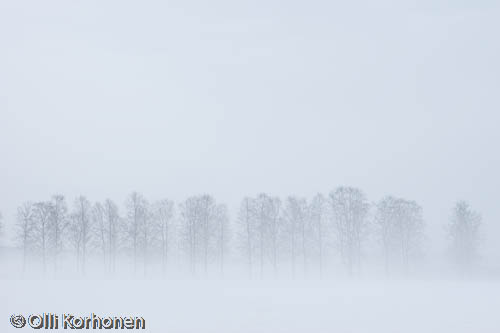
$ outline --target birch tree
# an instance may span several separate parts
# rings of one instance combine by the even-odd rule
[[[75,257],[76,271],[80,273],[81,265],[81,248],[82,238],[81,227],[78,215],[74,211],[70,215],[70,220],[68,228],[68,241],[75,252]]]
[[[189,267],[191,274],[195,274],[196,270],[198,247],[198,238],[200,221],[197,197],[189,197],[179,205],[181,220],[182,245],[188,256]]]
[[[409,272],[411,260],[420,254],[422,249],[422,243],[424,236],[424,224],[422,207],[414,201],[400,199],[400,210],[399,219],[397,225],[397,235],[398,235],[402,267],[405,273]]]
[[[173,222],[174,212],[174,203],[167,199],[156,202],[153,206],[153,214],[156,224],[156,228],[159,232],[161,253],[162,271],[164,275],[166,272],[168,259],[171,246],[171,242],[174,234],[173,230],[174,226]]]
[[[259,253],[260,271],[260,275],[262,279],[264,272],[264,265],[266,254],[268,247],[268,242],[267,244],[269,229],[269,221],[270,197],[266,194],[263,193],[258,195],[253,206],[255,210],[254,215],[256,219],[256,223],[258,242]]]
[[[376,205],[375,221],[377,233],[382,247],[384,259],[384,265],[386,274],[389,274],[390,270],[390,261],[396,241],[394,233],[396,222],[398,215],[397,211],[398,209],[397,199],[393,197],[388,196],[379,201]]]
[[[255,226],[254,222],[255,218],[254,213],[255,209],[253,208],[254,203],[252,199],[248,197],[244,197],[240,205],[238,216],[238,220],[239,232],[238,232],[240,248],[244,257],[246,258],[246,262],[249,276],[251,278],[253,274],[253,267],[255,246],[256,240],[255,233]]]
[[[187,199],[180,205],[181,219],[181,230],[183,241],[183,247],[188,252],[190,268],[193,275],[196,273],[196,267],[198,262],[202,263],[203,269],[206,275],[208,272],[208,266],[215,253],[214,248],[216,248],[218,207],[215,200],[211,195],[204,195],[194,196]]]
[[[302,265],[304,273],[306,273],[308,256],[306,240],[307,226],[307,203],[305,199],[293,196],[289,196],[286,201],[284,216],[286,227],[286,235],[288,240],[290,257],[291,262],[292,278],[296,276],[297,257],[301,256],[303,260]]]
[[[51,211],[50,212],[50,221],[49,225],[50,229],[50,235],[52,246],[54,266],[54,271],[57,272],[59,260],[59,256],[62,251],[63,245],[63,234],[68,224],[68,220],[67,213],[68,211],[66,202],[64,196],[60,195],[54,195],[50,204]]]
[[[225,274],[224,273],[224,265],[229,242],[230,238],[229,221],[227,206],[223,204],[216,205],[215,219],[216,227],[216,250],[218,258],[220,271],[221,275]]]
[[[34,225],[34,208],[32,203],[27,202],[19,206],[17,210],[16,233],[16,237],[20,244],[22,248],[23,254],[23,273],[26,269],[27,255],[32,246],[33,236],[32,234]]]
[[[134,273],[138,272],[137,271],[137,267],[138,257],[140,249],[141,235],[143,225],[144,226],[146,218],[146,207],[147,203],[144,197],[140,194],[136,192],[132,192],[129,196],[126,202],[127,212],[127,234],[130,241],[133,253],[133,259]]]
[[[273,269],[275,275],[277,274],[278,266],[278,256],[279,240],[281,233],[282,220],[281,217],[281,200],[277,197],[272,197],[270,201],[269,214],[269,219],[270,223],[269,232],[270,244],[271,258]]]
[[[326,201],[325,197],[321,194],[317,194],[312,198],[309,208],[309,215],[312,231],[312,235],[314,242],[316,245],[319,270],[320,278],[323,274],[323,268],[325,244],[325,239],[327,235],[327,229],[325,224],[326,216]]]
[[[399,263],[405,273],[409,272],[411,259],[420,254],[424,235],[424,223],[422,213],[422,209],[416,202],[389,196],[381,200],[376,206],[375,221],[376,221],[378,236],[383,248],[386,274],[389,274],[391,263]]]
[[[118,244],[119,240],[120,224],[120,217],[117,205],[110,199],[106,199],[103,206],[104,214],[104,222],[106,230],[105,236],[107,236],[108,262],[108,268],[110,272],[114,272],[116,267],[116,260]]]
[[[92,223],[94,234],[93,240],[97,243],[95,244],[102,256],[103,263],[103,267],[106,269],[109,265],[108,264],[108,247],[109,249],[107,231],[107,225],[105,221],[105,212],[104,208],[102,204],[97,202],[92,206],[91,211]]]
[[[92,206],[91,210],[93,237],[93,243],[100,253],[102,257],[102,261],[104,269],[109,272],[114,272],[116,264],[116,258],[120,229],[120,217],[118,211],[118,207],[111,199],[106,199],[103,204],[97,202]]]
[[[240,249],[246,258],[249,276],[252,276],[254,265],[258,264],[261,278],[263,277],[265,268],[270,262],[273,268],[275,274],[277,270],[280,231],[281,219],[280,221],[281,203],[280,199],[276,197],[272,197],[264,193],[260,193],[256,198],[244,198],[241,203],[238,218],[238,236]]]
[[[155,244],[157,239],[157,235],[155,231],[155,226],[152,213],[149,206],[148,202],[146,200],[144,207],[142,223],[140,230],[141,230],[141,239],[140,244],[142,248],[143,254],[143,272],[146,277],[147,273],[147,270],[149,262],[149,256],[151,251]]]
[[[49,202],[38,202],[34,204],[34,210],[33,214],[34,220],[35,241],[37,245],[40,249],[40,253],[42,258],[43,273],[46,274],[47,258],[47,252],[49,239],[50,225],[49,227],[51,211],[51,206]]]
[[[73,212],[71,221],[72,223],[71,229],[72,229],[74,244],[77,252],[77,266],[79,271],[84,275],[86,274],[86,261],[89,243],[92,238],[92,229],[91,223],[92,219],[91,214],[91,204],[87,198],[83,196],[80,196],[75,199]]]
[[[357,188],[347,187],[340,187],[329,194],[329,201],[332,214],[332,223],[334,227],[338,249],[343,262],[346,266],[349,274],[352,275],[355,268],[360,269],[362,242],[367,232],[367,214],[369,209],[369,205],[363,192]]]
[[[213,229],[212,229],[216,211],[215,201],[214,198],[208,195],[203,195],[198,197],[199,205],[199,214],[201,221],[201,236],[203,251],[203,265],[205,274],[207,274],[210,251],[211,240],[213,236]]]
[[[482,219],[479,213],[471,209],[469,204],[464,201],[460,201],[455,204],[453,209],[450,221],[447,227],[451,243],[451,251],[454,261],[462,273],[468,272],[474,265],[478,257],[478,249],[480,241],[480,235],[479,233]]]

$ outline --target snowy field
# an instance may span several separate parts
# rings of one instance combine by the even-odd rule
[[[146,332],[231,333],[235,332],[332,333],[337,332],[382,333],[496,333],[500,331],[500,283],[489,281],[464,281],[456,282],[444,281],[350,282],[328,281],[169,281],[158,280],[128,281],[94,280],[2,280],[0,290],[1,332],[19,332],[34,331],[31,327],[16,329],[9,324],[11,314],[71,313],[82,317],[93,312],[102,316],[141,316],[146,319]]]

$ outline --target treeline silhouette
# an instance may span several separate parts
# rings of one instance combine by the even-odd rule
[[[38,267],[44,273],[55,273],[70,269],[82,276],[86,275],[90,265],[110,274],[123,271],[125,265],[132,275],[162,274],[166,277],[174,268],[194,276],[206,276],[213,273],[224,274],[228,269],[237,265],[251,278],[282,274],[292,277],[312,275],[323,276],[333,261],[339,263],[347,275],[361,274],[363,260],[371,255],[364,249],[368,239],[374,240],[383,259],[380,268],[388,275],[398,272],[411,275],[412,269],[424,252],[425,226],[422,207],[415,201],[388,196],[374,204],[370,204],[362,190],[351,187],[338,187],[327,195],[318,194],[309,199],[290,195],[284,199],[263,193],[242,199],[238,213],[230,217],[226,205],[218,202],[213,196],[206,194],[190,197],[177,204],[167,199],[150,202],[140,193],[131,192],[122,208],[111,199],[93,203],[84,196],[79,196],[69,203],[63,195],[54,195],[49,201],[25,202],[18,208],[15,239],[22,255],[22,271]],[[452,209],[450,221],[446,227],[449,235],[449,248],[453,262],[462,271],[470,270],[477,260],[481,217],[461,200]]]

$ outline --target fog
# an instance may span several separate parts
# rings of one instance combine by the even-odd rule
[[[0,1],[0,10],[0,265],[0,310],[6,331],[14,330],[7,321],[12,313],[71,311],[84,315],[94,311],[95,288],[107,288],[116,300],[123,289],[131,291],[130,299],[98,303],[102,315],[128,314],[145,315],[151,332],[309,331],[390,332],[493,332],[499,325],[491,312],[498,301],[500,265],[500,178],[499,135],[500,43],[500,5],[494,1],[357,1],[346,3],[319,1],[129,1]],[[164,311],[176,313],[167,324],[155,298],[167,299]],[[130,204],[132,193],[138,194],[141,213],[133,217]],[[77,292],[73,298],[58,290],[59,284]],[[320,210],[314,200],[319,192],[325,200]],[[245,197],[250,205],[245,220]]]
[[[99,313],[117,313],[143,315],[146,320],[146,331],[155,332],[169,331],[178,332],[302,332],[330,332],[334,330],[349,332],[457,332],[461,333],[476,332],[497,332],[498,321],[495,317],[500,298],[497,285],[488,283],[474,286],[462,283],[415,284],[410,282],[387,285],[382,283],[356,284],[341,283],[333,284],[323,282],[307,288],[288,283],[244,284],[232,281],[227,283],[205,282],[190,283],[175,281],[166,285],[157,281],[151,281],[147,283],[101,282],[99,292],[92,283],[84,282],[75,291],[73,284],[66,282],[34,282],[27,287],[25,282],[9,281],[9,285],[16,289],[21,288],[27,292],[17,297],[7,296],[12,312],[37,312],[42,308],[60,312],[78,309],[82,315],[88,315],[87,310]],[[71,290],[72,298],[55,291],[61,289]],[[11,326],[5,332],[17,332]],[[161,306],[154,306],[150,303],[161,303]]]

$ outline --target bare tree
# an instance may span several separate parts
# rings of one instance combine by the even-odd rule
[[[264,265],[267,247],[267,236],[269,227],[268,222],[269,222],[268,215],[269,203],[270,197],[263,193],[258,195],[253,206],[255,210],[254,215],[256,219],[256,227],[258,231],[257,235],[258,239],[258,243],[260,264],[260,275],[262,279],[264,270]]]
[[[191,272],[195,275],[197,263],[201,261],[205,274],[208,274],[208,265],[215,253],[217,234],[217,221],[219,210],[215,199],[211,196],[206,194],[188,198],[180,205],[181,227],[181,233],[183,241],[183,248],[188,252]]]
[[[196,270],[197,255],[198,249],[198,237],[200,221],[198,209],[198,201],[196,197],[189,197],[179,205],[181,220],[182,245],[188,254],[188,258],[191,274],[195,274]]]
[[[199,214],[201,221],[201,235],[203,250],[203,263],[205,274],[207,274],[208,264],[209,257],[210,251],[211,240],[213,236],[213,229],[215,216],[216,212],[216,208],[215,199],[208,195],[203,195],[198,197],[199,205]]]
[[[223,276],[224,272],[224,264],[227,250],[228,246],[230,232],[229,227],[229,220],[227,208],[224,204],[220,204],[216,206],[215,218],[216,228],[216,244],[218,260],[219,260],[220,272]]]
[[[140,194],[136,192],[132,192],[129,196],[126,202],[127,212],[127,231],[128,237],[132,244],[133,254],[134,268],[134,272],[137,272],[137,266],[138,254],[140,249],[141,233],[147,217],[146,214],[146,207],[147,203],[144,197]]]
[[[164,275],[166,273],[168,258],[171,246],[171,242],[174,234],[173,231],[174,203],[167,199],[156,202],[153,206],[153,211],[152,213],[156,224],[156,228],[159,232],[161,253],[162,271]]]
[[[34,208],[32,202],[26,202],[18,208],[17,212],[16,233],[16,237],[20,243],[22,247],[23,255],[23,273],[26,268],[27,256],[28,252],[32,246],[33,237],[32,232],[33,232],[34,216]]]
[[[108,258],[108,250],[109,246],[108,244],[107,225],[105,219],[105,210],[103,205],[98,202],[92,206],[91,210],[92,224],[94,235],[93,239],[95,242],[97,247],[100,251],[102,255],[103,262],[103,266],[105,269],[109,266],[107,256]]]
[[[238,216],[239,232],[240,249],[242,250],[243,254],[246,258],[247,265],[249,277],[251,278],[253,274],[253,257],[255,246],[255,238],[254,212],[255,210],[253,206],[254,202],[251,198],[245,197],[242,201],[240,207]]]
[[[367,230],[367,214],[369,209],[369,205],[363,192],[357,188],[347,187],[339,187],[329,195],[331,209],[334,229],[337,237],[337,244],[342,259],[347,268],[350,275],[352,275],[355,267],[359,270],[360,266],[362,242]]]
[[[92,206],[91,213],[92,218],[93,240],[95,246],[102,255],[103,265],[104,269],[109,272],[114,272],[115,268],[118,243],[120,232],[120,218],[117,205],[109,199],[106,199],[103,204],[99,203],[96,203]]]
[[[308,219],[307,214],[307,203],[305,199],[293,196],[289,196],[286,201],[284,215],[284,219],[286,226],[285,230],[289,245],[292,274],[293,279],[296,275],[297,257],[302,255],[303,263],[303,269],[306,273],[307,261],[307,251],[306,238],[307,228],[306,224]]]
[[[420,254],[424,232],[424,225],[422,213],[422,208],[415,202],[388,196],[381,200],[376,206],[375,220],[379,237],[383,248],[386,274],[388,275],[391,263],[397,260],[406,274],[410,270],[410,260]]]
[[[315,241],[317,249],[318,260],[319,270],[320,277],[323,276],[323,268],[325,241],[325,237],[327,234],[325,223],[326,215],[326,201],[325,197],[321,194],[317,194],[312,200],[309,207],[309,216],[313,235],[312,236]]]
[[[271,257],[273,269],[275,275],[277,274],[278,266],[278,243],[281,232],[282,221],[281,216],[281,200],[277,197],[273,197],[270,202],[269,213],[270,224],[269,229],[270,247],[271,253]]]
[[[68,228],[68,241],[73,248],[75,252],[76,260],[76,269],[79,273],[81,266],[81,247],[82,239],[81,226],[79,222],[79,217],[73,211],[70,215],[70,220]]]
[[[148,264],[149,263],[150,247],[153,247],[157,240],[157,235],[155,231],[154,217],[149,206],[148,202],[146,201],[143,208],[143,216],[141,228],[141,237],[140,244],[142,248],[143,254],[143,272],[146,277]]]
[[[86,259],[89,242],[92,238],[91,227],[91,205],[88,199],[84,196],[80,196],[75,199],[73,212],[71,222],[72,220],[71,230],[73,234],[72,238],[77,252],[77,265],[79,270],[85,275],[86,271]]]
[[[35,242],[40,249],[42,260],[43,272],[46,273],[47,253],[49,237],[50,227],[49,227],[51,212],[51,206],[50,202],[36,202],[34,206],[33,214],[34,218]]]
[[[119,229],[120,220],[120,216],[118,211],[118,207],[111,199],[106,199],[103,206],[103,214],[104,222],[106,230],[108,254],[108,268],[110,272],[114,272],[116,267],[116,259],[120,227]]]
[[[478,248],[480,239],[479,234],[479,230],[481,223],[481,215],[475,211],[471,209],[468,203],[464,201],[458,201],[453,209],[452,215],[447,229],[451,240],[451,249],[454,260],[462,273],[468,272],[473,266],[478,256]]]
[[[64,196],[60,195],[54,195],[50,204],[51,211],[50,218],[50,235],[52,246],[54,265],[54,270],[56,273],[58,269],[59,255],[61,253],[63,245],[63,233],[66,228],[68,224],[67,211],[68,211],[66,202]]]
[[[421,247],[424,235],[424,230],[423,211],[421,206],[414,201],[408,200],[400,200],[400,211],[399,220],[397,226],[397,232],[399,240],[402,265],[404,272],[408,273],[410,266],[410,260],[420,254],[422,249]]]
[[[398,214],[397,199],[393,197],[389,196],[379,201],[376,205],[375,221],[377,233],[383,249],[385,272],[389,275],[390,267],[390,260],[396,241],[394,231]]]
[[[278,252],[278,244],[280,233],[280,217],[281,201],[277,198],[262,193],[254,198],[244,198],[240,206],[238,218],[238,230],[240,247],[247,261],[249,276],[252,277],[253,266],[256,261],[259,263],[261,279],[264,274],[264,269],[270,261],[275,274],[277,270]]]

